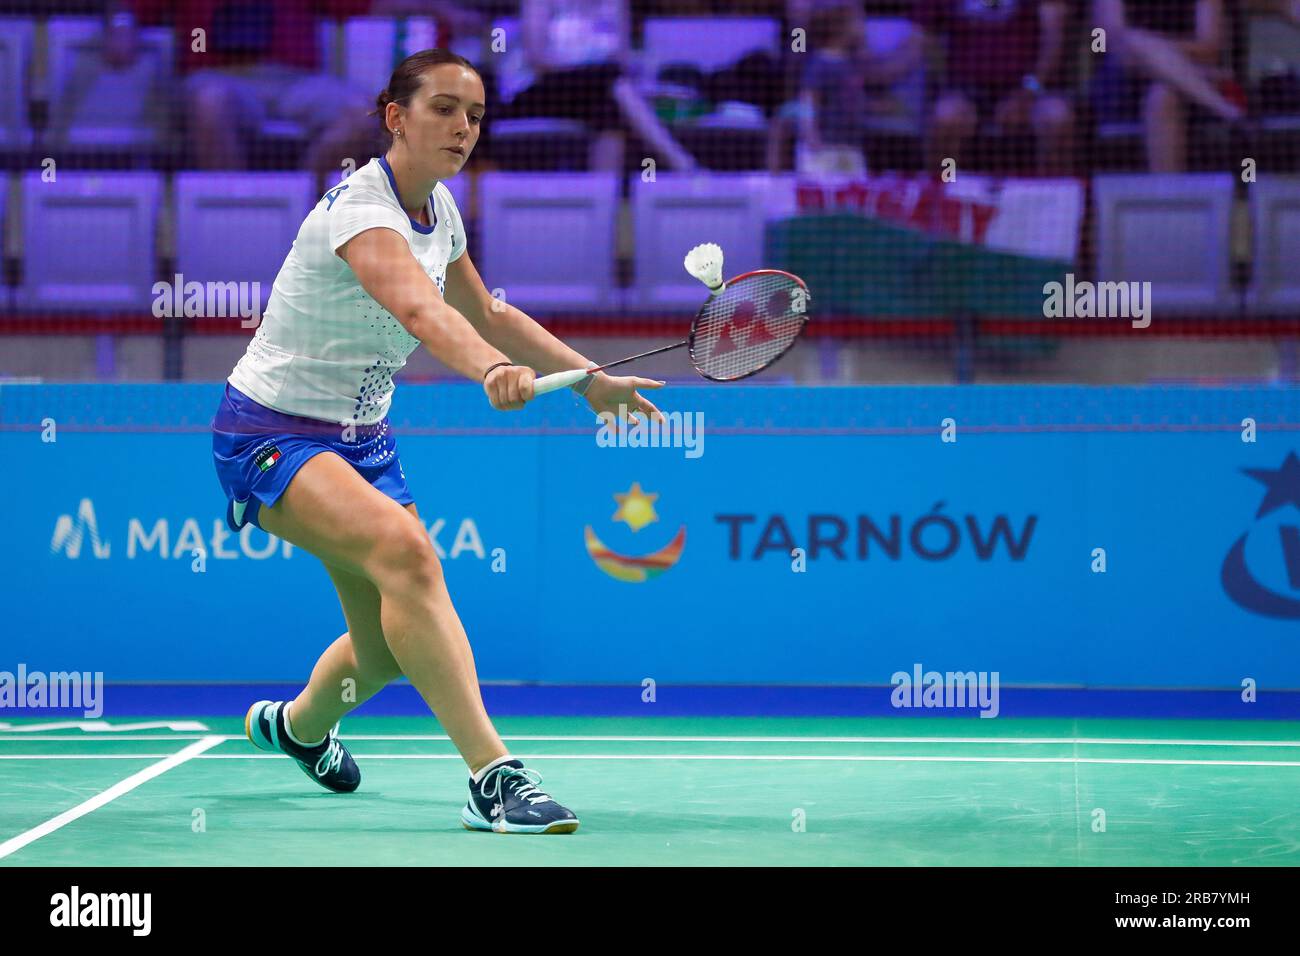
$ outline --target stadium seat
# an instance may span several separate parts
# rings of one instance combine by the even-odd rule
[[[343,76],[364,89],[377,93],[385,87],[398,60],[408,55],[436,45],[437,25],[433,19],[426,17],[358,17],[347,19],[343,25],[345,56]]]
[[[1248,300],[1254,310],[1262,312],[1287,312],[1293,314],[1300,309],[1300,275],[1296,268],[1297,256],[1300,252],[1300,176],[1268,176],[1249,186],[1247,191],[1250,199],[1254,234],[1254,269]]]
[[[556,118],[534,117],[491,121],[488,131],[491,158],[494,164],[505,170],[529,170],[551,172],[583,172],[589,168],[589,145],[591,134],[589,127],[579,120]]]
[[[756,17],[670,17],[646,19],[643,32],[643,48],[639,55],[643,91],[651,89],[664,78],[671,79],[686,70],[703,75],[730,67],[750,53],[766,53],[775,64],[780,62],[780,25],[775,19]],[[707,168],[720,171],[751,170],[765,167],[770,126],[762,112],[739,103],[724,102],[710,115],[672,125],[673,136]]]
[[[29,172],[22,176],[24,275],[16,294],[16,306],[26,309],[67,309],[101,311],[148,309],[153,299],[151,289],[156,276],[155,236],[162,178],[153,172],[86,172],[58,171],[54,182],[43,182],[41,172]],[[70,237],[94,238],[94,255],[70,254]]]
[[[732,119],[724,110],[695,121],[672,125],[672,134],[687,151],[691,153],[702,166],[712,171],[729,172],[759,170],[765,166],[770,127],[766,120],[756,121],[745,113]]]
[[[8,233],[8,222],[6,218],[7,202],[10,189],[9,176],[0,176],[0,312],[8,311],[12,306],[12,290],[8,280],[10,264],[8,258],[4,253],[4,245],[3,239]]]
[[[1235,178],[1230,174],[1195,174],[1161,175],[1097,175],[1092,182],[1095,207],[1097,277],[1099,281],[1150,281],[1156,322],[1162,312],[1217,311],[1233,307],[1235,299],[1230,283],[1230,219]],[[1176,237],[1176,254],[1172,254],[1171,237]]]
[[[186,281],[213,282],[261,282],[261,306],[267,303],[275,276],[288,253],[304,217],[317,199],[311,174],[302,172],[229,173],[219,172],[181,172],[175,178],[175,230],[176,268]]]
[[[473,232],[469,222],[470,218],[469,201],[469,176],[463,173],[442,182],[450,192],[463,221]]]
[[[1288,72],[1293,76],[1300,75],[1300,27],[1275,16],[1257,16],[1249,20],[1247,70],[1250,85],[1253,89],[1267,76]],[[1262,121],[1266,128],[1300,129],[1300,109],[1295,108],[1282,111],[1268,110]]]
[[[515,118],[493,118],[489,114],[485,140],[486,150],[495,166],[508,171],[585,172],[589,167],[589,150],[591,132],[587,124],[575,119],[540,117]],[[519,18],[502,16],[492,22],[492,32],[500,30],[505,40],[505,53],[494,54],[495,76],[498,91],[505,101],[513,99],[531,76],[524,68],[523,43]]]
[[[775,19],[758,17],[655,17],[645,19],[643,31],[643,45],[640,57],[643,78],[653,81],[665,65],[672,64],[690,64],[707,73],[730,66],[747,54],[756,51],[767,52],[779,61],[781,51],[779,22]]]
[[[307,129],[296,121],[280,119],[265,119],[252,134],[248,147],[249,168],[256,170],[277,170],[295,167],[301,164],[304,153],[308,146]],[[340,32],[340,24],[335,20],[320,17],[317,22],[317,43],[320,60],[320,71],[335,76],[340,75],[343,69],[337,42]]]
[[[28,78],[32,52],[34,25],[28,20],[6,18],[0,21],[0,158],[8,164],[21,162],[31,143],[32,135],[28,122]]]
[[[51,18],[48,24],[48,76],[49,126],[45,141],[52,147],[79,152],[126,154],[153,161],[167,152],[173,78],[173,32],[166,27],[140,30],[141,53],[132,66],[124,70],[107,69],[100,55],[102,21],[92,17]],[[105,102],[114,104],[110,111],[103,108]]]
[[[341,25],[337,20],[326,17],[320,17],[317,22],[317,38],[319,55],[320,71],[331,75],[338,76],[342,74],[342,64],[340,56],[340,37]]]
[[[271,118],[262,121],[251,135],[247,146],[248,168],[255,171],[275,171],[299,166],[308,144],[307,129],[297,121]]]
[[[654,184],[643,184],[634,176],[630,189],[635,240],[634,281],[636,308],[650,310],[696,309],[702,300],[703,286],[683,269],[683,259],[688,250],[699,241],[717,242],[725,251],[724,275],[728,277],[763,266],[763,248],[767,197],[777,191],[774,178],[765,174],[725,175],[660,174]]]
[[[620,297],[615,285],[615,229],[619,181],[612,173],[550,174],[488,173],[479,178],[480,271],[489,290],[503,288],[506,300],[527,310],[558,312],[601,310],[616,307]]]
[[[1253,145],[1261,168],[1300,173],[1300,28],[1276,16],[1257,16],[1250,19],[1248,30],[1247,83],[1253,112],[1258,122],[1258,142]]]
[[[1132,170],[1145,168],[1146,164],[1143,123],[1139,121],[1111,121],[1096,123],[1094,135],[1093,167],[1102,170]]]
[[[1215,117],[1194,112],[1189,119],[1187,130],[1186,168],[1190,172],[1212,172],[1235,167],[1244,147],[1235,139],[1231,127]],[[1097,124],[1092,146],[1092,168],[1098,172],[1142,170],[1147,167],[1145,127],[1141,122],[1120,121]]]
[[[490,42],[490,35],[486,37],[477,33],[463,30],[459,32],[454,31],[448,48],[477,65],[481,64],[485,57],[486,41]]]

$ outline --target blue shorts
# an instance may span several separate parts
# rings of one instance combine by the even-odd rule
[[[341,424],[286,414],[265,407],[228,384],[212,425],[213,431],[213,456],[218,479],[228,501],[226,522],[234,532],[250,523],[260,528],[258,517],[261,506],[273,507],[299,469],[316,454],[335,452],[352,466],[371,486],[403,505],[414,502],[407,485],[387,418],[373,425],[353,425],[348,436]]]

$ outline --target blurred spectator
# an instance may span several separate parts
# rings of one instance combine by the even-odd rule
[[[1002,132],[1032,131],[1036,137],[1038,171],[1047,175],[1068,175],[1073,163],[1074,110],[1063,94],[1048,92],[1061,66],[1067,9],[1063,0],[916,0],[911,16],[931,40],[941,42],[946,51],[946,78],[933,110],[927,141],[927,169],[938,170],[943,159],[950,157],[959,161],[962,147],[982,127],[991,122]]]
[[[1149,169],[1158,172],[1177,172],[1186,169],[1189,105],[1231,123],[1244,117],[1242,106],[1224,93],[1237,97],[1231,74],[1219,65],[1226,46],[1222,0],[1096,0],[1095,20],[1106,32],[1109,47],[1091,85],[1094,108],[1099,122],[1120,122],[1141,117],[1144,126]]]
[[[800,81],[799,112],[799,140],[796,147],[796,170],[802,174],[835,173],[865,175],[866,169],[863,145],[868,115],[882,111],[880,104],[889,100],[889,87],[916,68],[920,53],[919,44],[905,44],[886,55],[874,55],[867,50],[861,5],[851,0],[822,0],[807,8],[808,58]]]
[[[785,0],[641,0],[636,6],[638,15],[661,17],[676,16],[763,16],[779,19],[784,12]]]
[[[316,20],[317,16],[345,17],[367,13],[371,0],[158,0],[111,0],[104,50],[108,65],[121,69],[132,63],[138,51],[137,23],[148,26],[169,20],[175,34],[191,162],[201,169],[243,169],[248,165],[248,141],[270,121],[287,121],[300,126],[309,141],[317,141],[351,122],[348,113],[365,114],[374,92],[356,88],[342,79],[319,72]]]
[[[368,110],[376,94],[389,78],[387,73],[376,78],[375,91],[366,90],[367,109],[346,111],[314,141],[303,165],[315,174],[320,191],[333,185],[345,175],[342,165],[344,159],[352,158],[356,169],[387,150],[391,138],[381,132]],[[466,4],[441,0],[372,0],[364,14],[368,16],[432,18],[435,22],[435,46],[448,49],[454,41],[464,36],[482,35],[489,22],[484,15]],[[395,67],[405,54],[395,49],[391,66]]]
[[[865,132],[866,104],[866,72],[863,53],[863,19],[859,3],[843,2],[814,9],[809,21],[807,66],[800,81],[800,134],[796,149],[796,171],[802,174],[835,173],[865,175],[866,165],[862,149]]]
[[[523,60],[512,69],[503,67],[495,79],[501,106],[488,112],[488,118],[509,119],[536,117],[577,119],[586,123],[598,134],[591,147],[591,167],[603,171],[623,172],[627,134],[636,137],[640,146],[669,168],[683,170],[696,169],[695,159],[679,145],[626,75],[628,64],[631,26],[628,0],[521,0]]]

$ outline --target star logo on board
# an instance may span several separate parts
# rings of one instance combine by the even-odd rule
[[[590,524],[584,530],[585,547],[592,560],[601,571],[617,580],[629,583],[642,583],[663,573],[675,565],[680,559],[684,547],[686,530],[683,524],[669,543],[647,555],[632,555],[615,552],[600,540]],[[618,505],[611,520],[624,523],[635,534],[659,520],[655,505],[660,496],[655,492],[644,491],[638,482],[634,482],[626,492],[615,492],[612,496]]]
[[[1271,589],[1260,582],[1247,564],[1247,541],[1251,534],[1261,530],[1266,538],[1269,528],[1258,526],[1241,535],[1230,548],[1221,568],[1221,583],[1227,596],[1246,610],[1269,617],[1285,619],[1300,619],[1300,599]],[[1255,514],[1256,522],[1288,506],[1300,512],[1300,458],[1292,451],[1287,454],[1280,467],[1273,469],[1241,469],[1244,474],[1265,486],[1264,494]],[[1295,524],[1274,524],[1287,581],[1292,591],[1300,592],[1300,527]],[[1251,549],[1253,558],[1268,554],[1267,550]]]
[[[1258,519],[1287,504],[1300,509],[1300,460],[1294,452],[1289,452],[1279,469],[1242,469],[1244,473],[1265,485],[1267,489],[1265,496],[1256,515]]]
[[[625,522],[633,532],[637,532],[650,523],[658,521],[658,516],[654,509],[654,503],[658,498],[659,494],[648,494],[643,491],[638,482],[634,482],[631,489],[625,493],[617,493],[613,495],[619,506],[613,516],[612,520]]]

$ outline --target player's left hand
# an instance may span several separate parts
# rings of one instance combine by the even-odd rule
[[[661,424],[665,423],[664,416],[656,406],[639,393],[637,389],[657,389],[664,386],[665,382],[634,376],[610,376],[599,372],[584,395],[588,403],[597,414],[608,413],[623,421],[631,422],[634,414],[638,412],[658,420]]]

